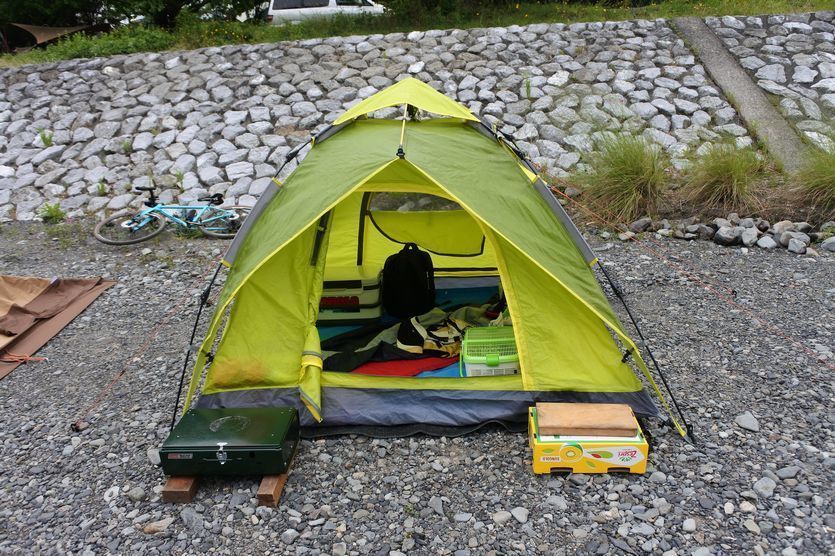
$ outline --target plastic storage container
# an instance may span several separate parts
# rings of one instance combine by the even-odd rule
[[[519,373],[519,363],[513,327],[509,326],[502,327],[474,327],[466,329],[461,351],[460,364],[460,375],[465,377],[514,375]]]
[[[353,269],[336,270],[324,281],[318,318],[319,325],[327,325],[363,324],[380,319],[382,312],[381,287],[381,274],[368,274],[358,267]]]

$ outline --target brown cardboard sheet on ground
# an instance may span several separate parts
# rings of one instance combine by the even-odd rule
[[[536,412],[539,434],[544,435],[597,436],[633,437],[637,434],[637,425],[631,407],[625,404],[571,403],[536,403]]]
[[[5,301],[0,319],[6,332],[0,332],[0,380],[6,376],[44,345],[90,305],[98,296],[116,282],[100,278],[86,279],[66,279],[46,280],[34,277],[27,285],[26,277],[0,276],[0,301]]]

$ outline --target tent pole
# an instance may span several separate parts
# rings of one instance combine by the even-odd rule
[[[177,413],[179,407],[184,380],[187,371],[190,355],[193,351],[193,347],[202,311],[208,300],[209,294],[223,264],[219,263],[209,283],[200,296],[200,301],[191,334],[180,378],[177,394],[176,401],[173,408],[172,417],[169,431],[173,430],[175,424]]]
[[[408,117],[408,111],[409,105],[405,103],[403,114],[403,121],[401,129],[400,140],[396,155],[401,159],[405,158],[405,153],[404,146],[406,125],[406,121]]]
[[[597,265],[600,269],[625,309],[627,314],[636,330],[643,345],[649,355],[654,367],[662,381],[672,401],[675,408],[681,419],[687,433],[693,443],[696,442],[692,427],[688,422],[677,401],[645,337],[636,319],[625,300],[622,289],[620,287],[610,275],[603,265],[598,261]],[[624,363],[629,354],[628,351],[624,358]]]

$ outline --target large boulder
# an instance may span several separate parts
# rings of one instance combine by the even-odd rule
[[[804,233],[792,231],[786,231],[778,236],[778,242],[784,247],[788,247],[791,240],[797,240],[801,242],[806,246],[810,245],[811,241],[810,237]]]
[[[721,226],[716,232],[713,237],[714,243],[725,246],[730,246],[739,244],[741,241],[742,235],[746,228],[739,226],[734,227],[726,226]]]
[[[741,240],[743,245],[747,247],[751,247],[757,242],[758,238],[758,232],[756,228],[752,227],[747,227],[743,226],[744,230],[741,235]]]

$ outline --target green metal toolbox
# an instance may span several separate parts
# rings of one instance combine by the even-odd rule
[[[272,475],[286,472],[294,456],[299,440],[299,421],[296,409],[285,407],[266,407],[262,408],[224,408],[216,409],[194,408],[185,413],[164,443],[160,451],[162,470],[168,475],[198,476],[203,475]]]

